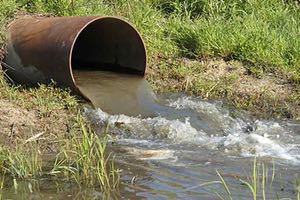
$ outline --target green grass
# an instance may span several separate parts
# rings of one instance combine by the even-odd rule
[[[299,64],[300,58],[300,42],[299,38],[300,26],[300,8],[296,1],[289,1],[275,0],[271,1],[263,0],[228,0],[224,1],[204,0],[146,0],[140,1],[118,0],[104,0],[100,1],[82,0],[57,0],[53,1],[37,0],[22,0],[17,3],[17,7],[36,13],[52,13],[59,16],[78,15],[115,15],[122,16],[134,24],[142,34],[148,47],[150,55],[157,54],[173,55],[181,57],[188,57],[197,58],[218,56],[250,63],[252,67],[262,68],[264,71],[285,70],[293,72],[297,81],[300,75],[300,68]]]
[[[100,136],[93,132],[81,115],[80,106],[76,97],[70,94],[70,90],[64,90],[59,88],[53,83],[49,85],[40,85],[34,88],[28,88],[9,84],[5,79],[5,74],[1,71],[0,80],[0,102],[1,106],[10,106],[10,111],[14,117],[19,119],[26,118],[25,124],[10,124],[9,120],[5,123],[12,128],[1,135],[0,150],[0,200],[2,190],[13,185],[17,191],[19,183],[23,181],[39,180],[40,178],[55,179],[67,179],[77,184],[81,187],[99,188],[104,193],[118,189],[120,175],[120,171],[114,163],[112,156],[107,151],[107,135]],[[31,112],[31,117],[22,115],[23,112]],[[32,116],[36,116],[33,119],[35,124],[31,125]],[[5,116],[0,116],[2,120],[6,120]]]
[[[104,191],[117,189],[119,184],[120,176],[120,171],[111,160],[111,156],[107,152],[107,135],[99,136],[93,132],[91,128],[85,125],[85,123],[80,115],[78,115],[77,120],[77,124],[80,134],[77,134],[78,130],[75,130],[75,134],[72,132],[70,138],[61,139],[60,141],[61,145],[60,152],[57,154],[53,169],[48,174],[58,176],[65,175],[69,176],[75,180],[79,183],[92,187],[99,186]]]
[[[57,151],[49,155],[45,161],[43,150],[43,143],[36,138],[32,137],[29,139],[21,141],[13,147],[2,145],[0,149],[0,191],[6,186],[4,180],[10,180],[12,181],[17,191],[18,182],[23,180],[28,181],[32,179],[38,180],[39,178],[46,177],[50,180],[54,178],[67,179],[76,183],[80,186],[85,186],[93,188],[100,188],[102,192],[106,192],[118,189],[120,178],[120,171],[115,165],[113,160],[107,150],[107,136],[105,135],[100,137],[91,130],[82,117],[83,116],[78,115],[76,121],[73,125],[69,134],[61,135],[57,135],[55,140],[58,145]]]
[[[34,177],[39,176],[42,174],[42,158],[39,152],[39,150],[36,144],[31,144],[33,145],[27,148],[26,148],[21,145],[19,145],[15,148],[10,149],[6,148],[1,149],[1,153],[4,154],[4,158],[3,162],[5,163],[0,170],[3,175],[5,174],[9,174],[14,179],[25,179]]]
[[[275,163],[270,169],[261,159],[254,158],[252,168],[252,172],[248,175],[246,180],[242,179],[237,180],[249,189],[251,195],[253,200],[260,200],[258,199],[265,200],[273,198],[268,196],[268,194],[272,194],[274,190],[273,185],[274,180],[275,182]],[[235,186],[233,185],[229,186],[224,178],[218,170],[216,172],[220,180],[221,181],[213,181],[206,185],[218,184],[222,185],[226,194],[225,196],[220,194],[221,191],[212,191],[217,195],[220,200],[224,200],[226,199],[233,200],[237,198],[232,195],[230,188]],[[276,200],[300,200],[300,193],[299,189],[300,185],[299,178],[295,180],[295,186],[294,190],[295,198],[280,198],[276,192]]]
[[[164,90],[186,92],[206,98],[226,99],[231,103],[238,107],[259,113],[266,113],[263,117],[267,116],[276,117],[299,118],[298,110],[294,108],[298,105],[299,94],[300,66],[300,7],[298,1],[288,0],[227,0],[223,1],[205,0],[115,0],[54,0],[50,1],[44,0],[9,0],[0,2],[0,32],[1,36],[0,43],[5,41],[6,33],[6,24],[14,15],[15,11],[28,12],[34,14],[39,14],[60,16],[83,15],[117,15],[131,22],[141,34],[146,44],[148,55],[148,78],[157,92]],[[240,75],[233,74],[220,80],[209,80],[205,77],[200,77],[203,70],[201,64],[196,65],[190,70],[188,65],[183,62],[185,59],[194,60],[200,63],[204,60],[217,58],[229,61],[239,61],[247,69],[247,73],[259,79],[263,79],[271,73],[280,86],[283,79],[283,85],[290,84],[292,89],[288,88],[293,94],[280,95],[278,91],[276,95],[267,95],[268,92],[250,92],[245,96],[234,92],[235,84],[239,84]]]

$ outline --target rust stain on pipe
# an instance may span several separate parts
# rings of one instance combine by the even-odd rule
[[[48,83],[53,79],[60,87],[68,87],[75,92],[80,94],[72,73],[72,69],[83,69],[87,67],[97,70],[114,70],[119,71],[132,72],[143,76],[146,69],[146,52],[144,44],[139,34],[130,24],[123,20],[115,17],[63,17],[41,18],[26,17],[15,21],[10,25],[7,52],[4,62],[14,69],[7,68],[6,72],[16,83],[34,85],[38,83]]]

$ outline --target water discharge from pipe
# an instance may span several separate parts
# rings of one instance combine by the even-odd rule
[[[74,70],[73,70],[73,75],[77,86],[82,94],[88,98],[92,103],[95,107],[99,107],[106,112],[112,114],[123,114],[133,116],[152,117],[157,116],[159,112],[164,108],[159,105],[156,96],[152,90],[148,82],[143,77],[132,74],[119,73],[115,72],[107,71]]]
[[[80,70],[73,70],[73,75],[77,86],[81,93],[92,103],[94,107],[99,108],[103,111],[112,115],[116,115],[121,114],[135,117],[139,116],[144,118],[161,116],[169,120],[177,120],[185,123],[187,119],[192,127],[198,130],[202,130],[211,135],[219,133],[221,129],[215,123],[213,119],[207,118],[206,114],[201,114],[188,109],[177,110],[169,106],[160,104],[150,85],[145,78],[138,75],[104,70],[100,71],[90,70]]]

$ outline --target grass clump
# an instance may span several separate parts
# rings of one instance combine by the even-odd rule
[[[11,182],[17,189],[18,182],[41,178],[56,179],[56,178],[65,179],[75,182],[80,186],[99,188],[104,192],[118,189],[120,173],[107,150],[107,136],[101,137],[94,133],[80,114],[80,107],[78,103],[78,99],[70,94],[70,91],[58,88],[54,83],[50,85],[40,85],[34,88],[26,88],[18,86],[12,86],[5,80],[4,75],[0,77],[0,112],[8,112],[8,115],[0,115],[0,119],[2,128],[1,132],[0,153],[0,180],[4,180],[2,187],[9,186]]]
[[[110,156],[107,152],[107,135],[100,137],[95,133],[90,129],[92,128],[86,126],[84,120],[78,115],[77,124],[81,134],[77,134],[73,135],[69,138],[62,141],[61,149],[59,154],[57,154],[56,160],[53,168],[50,172],[50,174],[57,175],[67,174],[79,183],[94,187],[100,186],[104,191],[109,190],[113,190],[118,188],[120,177],[120,172],[115,165],[113,161],[110,160]]]
[[[2,145],[0,149],[0,181],[4,180],[0,185],[3,189],[7,183],[12,182],[16,189],[19,181],[29,181],[33,179],[37,180],[41,178],[67,180],[72,181],[80,186],[95,188],[99,187],[103,193],[118,189],[120,178],[120,171],[115,165],[110,155],[107,151],[107,136],[100,137],[91,130],[79,114],[69,134],[53,136],[46,138],[40,138],[42,134],[30,138],[15,146],[10,147]],[[43,139],[55,141],[58,145],[56,152],[48,153],[44,151]]]
[[[272,167],[270,168],[262,161],[254,158],[251,175],[247,176],[247,180],[241,179],[237,179],[241,184],[248,188],[251,194],[251,199],[255,200],[262,199],[260,200],[274,199],[278,199],[293,200],[290,198],[280,198],[276,192],[276,197],[269,195],[274,191],[273,187],[273,183],[275,179],[275,167],[274,162]],[[213,191],[218,197],[221,200],[229,199],[230,200],[236,199],[232,193],[230,188],[235,186],[229,186],[226,182],[224,178],[218,170],[216,172],[220,180],[219,182],[213,181],[205,185],[217,184],[221,184],[225,191],[226,195],[221,195],[219,191]],[[298,200],[300,199],[299,190],[299,182],[296,178],[295,185],[295,192],[294,190],[295,198],[292,199]]]
[[[42,175],[42,158],[38,148],[37,145],[33,144],[34,146],[27,148],[22,147],[22,145],[18,146],[15,147],[17,148],[1,148],[2,160],[3,166],[0,168],[2,176],[8,175],[9,174],[14,179],[25,179],[37,177]]]

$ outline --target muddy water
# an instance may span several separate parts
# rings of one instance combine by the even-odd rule
[[[132,116],[136,116],[140,115],[144,117],[153,116],[157,115],[156,109],[157,111],[159,107],[156,102],[157,100],[149,85],[145,79],[139,76],[127,74],[115,73],[108,71],[92,71],[74,70],[73,73],[76,83],[78,87],[83,94],[90,99],[93,105],[100,108],[104,111],[108,113],[115,114],[124,114]]]
[[[247,180],[254,157],[260,157],[276,175],[272,190],[268,190],[269,199],[274,199],[277,194],[281,197],[295,198],[294,182],[297,175],[300,171],[300,123],[289,121],[259,120],[244,112],[238,111],[219,101],[204,101],[198,98],[179,94],[165,94],[155,97],[148,84],[145,80],[131,75],[115,74],[108,72],[98,72],[94,74],[87,72],[81,72],[88,82],[82,82],[80,88],[86,90],[92,87],[99,87],[99,93],[94,90],[89,90],[95,92],[96,102],[106,102],[96,104],[101,108],[95,109],[86,109],[85,116],[96,125],[99,133],[109,124],[110,130],[114,138],[112,148],[116,155],[117,161],[124,171],[123,179],[124,183],[121,193],[123,197],[132,196],[136,199],[217,199],[212,191],[216,190],[221,193],[226,194],[221,185],[216,184],[209,187],[200,185],[206,182],[217,180],[216,169],[220,170],[224,175],[232,189],[235,199],[250,199],[251,195],[248,189],[239,182],[238,178]],[[88,77],[94,80],[89,81]],[[129,184],[133,180],[134,184]]]
[[[94,124],[98,124],[100,133],[102,127],[109,124],[114,135],[114,144],[113,148],[116,153],[119,164],[125,170],[123,180],[127,184],[123,191],[123,196],[135,195],[135,199],[218,199],[213,191],[218,191],[226,198],[226,193],[220,184],[205,186],[201,184],[219,180],[216,174],[216,168],[223,174],[231,190],[234,199],[251,199],[251,194],[248,188],[237,179],[247,180],[251,172],[251,167],[254,157],[258,157],[264,161],[269,171],[269,186],[272,185],[272,189],[267,189],[268,199],[274,199],[278,197],[296,199],[295,188],[295,181],[300,171],[300,123],[293,121],[260,120],[253,118],[250,114],[236,110],[219,101],[204,101],[198,98],[179,94],[167,94],[158,96],[160,103],[170,108],[169,112],[165,112],[156,117],[149,118],[133,117],[122,115],[111,115],[99,109],[94,110],[86,109],[85,114]],[[270,181],[274,169],[275,179],[271,185]],[[134,178],[134,184],[128,184]]]
[[[295,181],[300,172],[300,123],[295,121],[265,120],[255,119],[248,113],[233,108],[220,101],[206,101],[182,94],[161,94],[154,97],[146,81],[129,75],[120,75],[101,73],[101,78],[95,83],[93,79],[99,75],[87,71],[86,76],[91,78],[90,84],[83,83],[80,87],[88,90],[87,95],[91,94],[100,107],[95,109],[86,109],[84,115],[96,126],[99,133],[109,125],[112,136],[110,148],[114,153],[116,162],[123,171],[120,191],[106,199],[207,199],[219,199],[215,193],[217,192],[226,199],[226,192],[221,184],[204,184],[213,181],[219,181],[216,170],[222,174],[230,189],[233,199],[237,200],[246,199],[252,199],[250,190],[239,179],[247,180],[251,172],[251,167],[254,157],[258,157],[265,162],[268,173],[268,182],[266,187],[267,199],[276,199],[285,198],[296,199]],[[103,199],[103,194],[99,191],[88,188],[79,188],[66,182],[55,183],[46,181],[46,187],[41,183],[41,189],[33,193],[27,192],[26,199]],[[112,85],[113,90],[99,91],[89,90],[90,86],[101,89],[101,80],[106,87]],[[21,199],[19,195],[7,190],[5,194],[8,199]],[[103,74],[114,78],[110,83],[109,78],[103,80]],[[112,113],[107,112],[114,109],[114,105],[118,108]],[[128,82],[132,81],[133,85],[127,88]],[[258,196],[262,196],[261,189],[258,189]],[[274,181],[270,180],[274,171]],[[100,98],[106,99],[104,105]],[[123,81],[122,84],[116,85],[118,81]],[[118,94],[109,94],[114,90]],[[145,114],[138,116],[139,112],[144,113],[146,110]],[[125,100],[133,100],[133,103]],[[126,110],[126,104],[130,108]],[[23,188],[29,188],[26,184]]]

